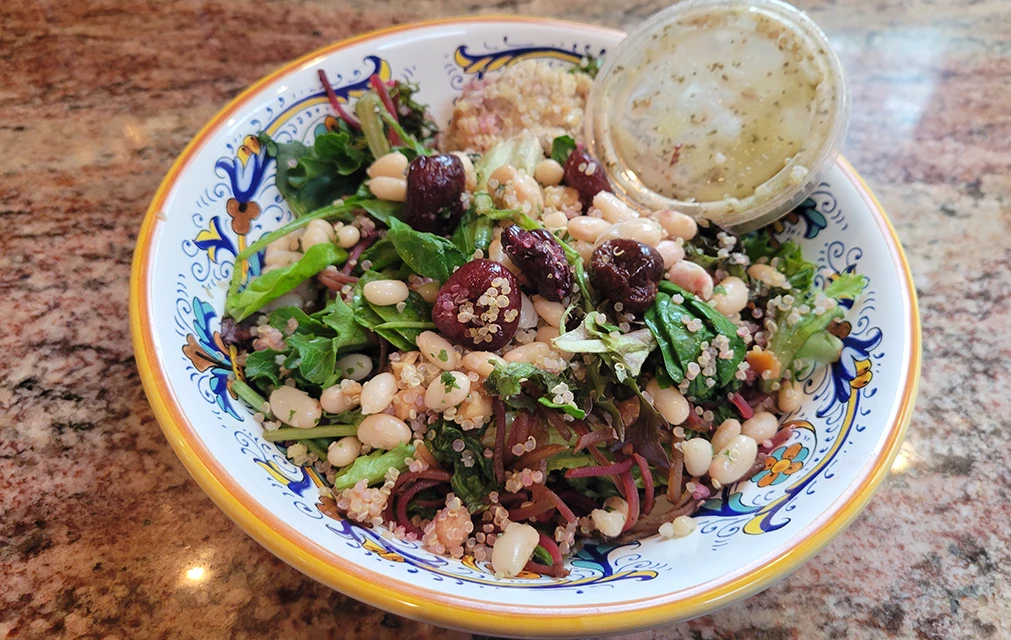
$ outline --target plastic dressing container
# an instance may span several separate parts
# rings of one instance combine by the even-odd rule
[[[618,196],[633,205],[652,210],[671,208],[743,232],[770,223],[796,207],[818,186],[820,177],[834,162],[848,123],[849,95],[842,68],[824,33],[805,13],[781,1],[686,0],[653,15],[607,55],[590,94],[585,125],[590,152],[602,162]]]

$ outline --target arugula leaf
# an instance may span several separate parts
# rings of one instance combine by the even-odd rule
[[[576,150],[577,146],[573,138],[567,135],[563,135],[553,139],[550,157],[560,164],[564,165],[572,151]]]
[[[335,366],[336,352],[333,339],[325,337],[315,337],[300,333],[295,333],[285,338],[286,343],[298,357],[298,371],[304,379],[313,384],[323,387],[335,380]]]
[[[446,281],[456,268],[466,263],[469,258],[452,242],[440,236],[415,230],[408,225],[392,217],[389,221],[389,231],[387,236],[401,258],[416,274],[442,282]]]
[[[266,145],[268,155],[275,159],[277,168],[275,178],[276,186],[293,212],[299,216],[324,206],[343,196],[353,194],[364,178],[364,169],[373,159],[366,146],[364,138],[352,134],[346,127],[346,123],[340,122],[340,129],[318,136],[311,147],[297,141],[282,143],[274,141],[265,133],[260,134],[260,141]]]
[[[276,387],[281,385],[280,374],[280,366],[277,362],[277,357],[284,353],[270,349],[250,352],[244,366],[244,374],[247,379],[264,389],[268,383]]]
[[[325,334],[333,337],[333,349],[338,353],[370,344],[369,336],[356,320],[354,310],[339,296],[329,302],[324,309],[312,316],[325,326],[331,333]]]
[[[489,493],[497,488],[494,478],[493,462],[484,456],[484,447],[478,438],[471,435],[476,432],[465,433],[455,426],[444,420],[429,428],[429,433],[426,437],[426,446],[432,454],[441,463],[446,466],[453,465],[454,472],[450,482],[454,492],[468,508],[473,513],[481,510],[487,506]],[[463,451],[469,451],[473,459],[473,464],[467,467],[462,456]],[[453,443],[458,440],[464,442],[464,450],[460,452],[453,450]]]
[[[357,458],[354,462],[339,473],[334,481],[333,488],[338,491],[350,488],[363,479],[370,485],[376,484],[384,480],[386,474],[390,468],[396,468],[403,472],[407,467],[404,460],[414,454],[414,446],[410,444],[401,444],[395,448],[385,452],[378,450],[364,456]]]
[[[347,260],[348,253],[331,242],[312,246],[295,264],[268,272],[253,279],[241,292],[229,291],[226,298],[225,313],[240,322],[265,305],[292,290],[306,280],[314,276],[331,264],[339,264]]]
[[[464,256],[473,256],[476,250],[486,253],[493,238],[493,232],[496,225],[491,217],[478,214],[473,207],[465,213],[451,238],[452,241]]]

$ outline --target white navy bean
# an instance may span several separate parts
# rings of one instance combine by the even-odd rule
[[[391,404],[398,389],[396,377],[392,373],[383,372],[364,383],[361,394],[361,410],[363,415],[376,414],[382,412]]]
[[[388,450],[411,441],[412,435],[411,429],[403,420],[388,414],[375,414],[366,416],[364,420],[359,424],[357,435],[359,440],[364,444],[376,449]]]
[[[371,374],[373,367],[373,363],[370,357],[363,354],[349,354],[337,359],[335,365],[336,370],[342,377],[357,381],[363,380]]]
[[[352,463],[359,456],[362,446],[361,440],[354,436],[347,436],[330,444],[327,453],[327,459],[329,463],[335,467],[343,467]]]
[[[498,536],[492,550],[491,563],[496,575],[504,577],[512,577],[518,575],[530,560],[539,540],[539,535],[536,529],[527,524],[512,522],[507,527],[504,533]]]
[[[427,360],[441,369],[447,371],[456,369],[460,363],[460,355],[446,338],[432,331],[423,331],[416,339],[417,348]]]
[[[310,428],[316,425],[323,413],[319,402],[311,397],[305,392],[295,388],[286,386],[280,386],[271,393],[269,400],[271,411],[278,420],[290,426],[298,428]]]
[[[405,282],[398,280],[389,279],[385,280],[375,280],[367,283],[363,288],[363,295],[370,303],[381,306],[387,306],[394,305],[407,300],[409,296],[410,290]]]
[[[471,384],[469,377],[464,373],[457,371],[445,371],[434,379],[429,385],[426,391],[424,401],[426,408],[436,411],[444,411],[449,408],[457,406],[464,401],[470,392]]]

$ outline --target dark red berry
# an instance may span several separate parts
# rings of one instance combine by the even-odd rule
[[[571,152],[564,165],[563,183],[568,186],[574,188],[578,193],[584,212],[588,210],[592,203],[593,197],[601,191],[612,191],[602,165],[583,149],[578,149]]]
[[[459,158],[453,155],[437,155],[435,156],[420,156],[410,163],[407,175],[407,191],[403,215],[404,221],[416,230],[444,235],[451,233],[456,227],[464,212],[464,206],[461,197],[465,189],[466,179],[464,168]]]
[[[521,294],[518,282],[513,274],[501,263],[485,259],[478,259],[467,263],[455,271],[439,290],[432,312],[432,320],[441,333],[454,342],[471,348],[492,351],[499,349],[507,344],[515,334],[518,326],[521,306]]]
[[[615,303],[621,303],[623,312],[641,314],[653,303],[658,290],[657,286],[663,276],[663,258],[656,249],[640,242],[624,239],[613,239],[605,242],[594,250],[591,258],[590,271],[590,282],[599,294]]]
[[[512,261],[533,284],[544,298],[554,301],[559,301],[571,294],[573,287],[573,277],[563,249],[552,234],[545,229],[525,230],[514,224],[503,231],[501,239],[505,251]]]

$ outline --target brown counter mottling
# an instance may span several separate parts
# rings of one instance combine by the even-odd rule
[[[84,0],[80,2],[0,1],[0,118],[0,387],[0,638],[252,638],[256,637],[439,638],[466,637],[383,613],[324,588],[274,558],[239,530],[198,489],[166,444],[142,393],[131,349],[127,315],[129,263],[141,217],[161,178],[193,133],[243,87],[291,58],[355,33],[413,19],[488,11],[550,15],[625,27],[664,5],[666,1],[510,0],[485,5],[458,0],[290,2]],[[917,638],[1011,638],[1011,538],[1007,503],[1011,492],[1011,111],[1011,5],[997,0],[802,1],[826,29],[847,64],[853,91],[853,118],[845,153],[880,196],[906,246],[920,295],[924,334],[924,362],[919,404],[901,458],[868,509],[816,559],[762,595],[699,620],[633,636],[637,638]],[[201,580],[186,579],[193,566],[207,567]]]

